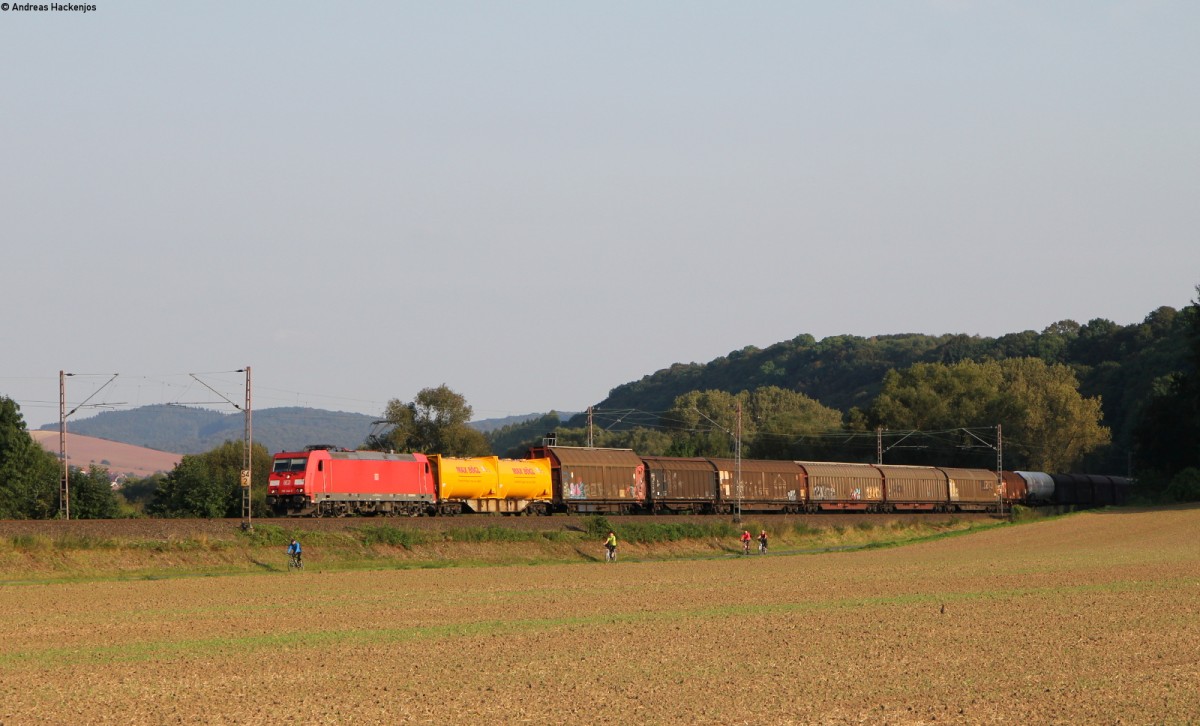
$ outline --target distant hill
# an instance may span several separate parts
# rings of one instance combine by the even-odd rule
[[[517,415],[501,418],[486,419],[470,422],[470,426],[486,434],[492,434],[502,428],[514,427],[533,422],[548,415],[544,413],[531,413],[523,415]],[[557,416],[565,420],[577,415],[577,412],[558,412]]]
[[[522,423],[536,418],[543,414],[531,413],[530,414],[516,415],[500,418],[484,419],[470,422],[469,426],[485,434],[509,425]]]
[[[170,472],[182,458],[180,454],[165,452],[114,441],[67,432],[67,459],[71,466],[83,469],[96,465],[105,467],[113,475],[122,474],[143,477],[159,472]],[[39,430],[30,432],[31,436],[45,449],[57,456],[59,452],[59,440],[58,431]]]
[[[240,413],[223,413],[181,406],[153,405],[121,411],[108,411],[88,419],[72,420],[67,427],[69,432],[160,450],[189,454],[206,452],[228,440],[237,441],[244,437],[244,416]],[[329,444],[353,449],[361,445],[371,432],[376,418],[362,414],[297,407],[282,407],[253,411],[252,438],[272,452],[297,449],[313,443]],[[42,430],[57,430],[57,424],[47,424]]]
[[[68,428],[69,434],[78,434],[155,450],[190,454],[206,452],[228,440],[240,441],[244,434],[244,419],[241,413],[224,413],[203,409],[171,405],[150,405],[122,411],[107,411],[90,418],[70,421]],[[309,444],[328,444],[354,449],[361,445],[376,427],[377,416],[299,407],[281,407],[253,411],[252,438],[272,452],[300,449]],[[471,426],[485,433],[537,419],[544,414],[529,414],[471,422]],[[40,430],[57,436],[57,424],[47,424]],[[51,446],[57,451],[57,438]]]

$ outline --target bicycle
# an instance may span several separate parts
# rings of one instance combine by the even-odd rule
[[[767,552],[767,543],[764,541],[760,541],[758,546],[759,554],[764,556]]]
[[[290,553],[288,565],[289,569],[303,569],[303,564],[300,553]]]
[[[748,556],[750,553],[750,540],[743,540],[743,554]]]
[[[606,562],[615,562],[617,558],[616,549],[615,547],[606,547],[605,558]]]

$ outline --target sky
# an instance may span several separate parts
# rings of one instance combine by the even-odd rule
[[[811,335],[922,333],[997,336],[1071,319],[1137,323],[1159,306],[1183,307],[1195,298],[1200,271],[1200,3],[922,0],[903,2],[508,1],[174,3],[92,0],[87,11],[0,10],[0,288],[7,312],[0,327],[0,394],[16,400],[30,428],[58,421],[59,371],[75,373],[65,388],[73,419],[157,402],[193,404],[234,412],[251,365],[253,407],[301,406],[379,414],[389,402],[444,383],[465,396],[478,419],[552,410],[581,411],[614,388],[677,362],[705,362],[735,350]]]

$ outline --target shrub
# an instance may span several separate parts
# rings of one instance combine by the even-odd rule
[[[240,530],[241,535],[246,537],[253,545],[272,545],[285,546],[290,542],[292,535],[284,531],[282,527],[277,525],[263,524],[257,524],[250,530]]]
[[[623,526],[621,536],[624,541],[632,543],[650,543],[671,542],[690,539],[724,539],[735,538],[740,535],[740,529],[728,523],[666,522],[638,522]]]
[[[357,528],[364,545],[382,544],[401,547],[410,550],[412,546],[425,543],[426,537],[422,534],[413,530],[384,525],[372,525]]]
[[[43,535],[29,534],[20,534],[10,537],[10,541],[14,549],[25,551],[33,551],[47,549],[51,546],[51,539]]]
[[[1169,498],[1178,502],[1191,502],[1200,501],[1200,469],[1190,467],[1184,469],[1174,476],[1168,485],[1166,492]]]
[[[1035,510],[1028,506],[1017,504],[1013,504],[1011,508],[1011,521],[1016,522],[1025,522],[1034,520],[1038,518]]]
[[[458,529],[446,533],[445,538],[450,541],[471,542],[475,543],[488,542],[524,542],[531,541],[541,538],[541,533],[507,528],[493,524],[483,527],[470,527]]]
[[[586,531],[589,537],[603,539],[611,531],[615,531],[607,518],[601,515],[596,516],[590,516],[586,518]]]
[[[111,549],[117,545],[114,541],[106,538],[74,534],[62,534],[55,538],[53,542],[54,548],[60,550],[78,550]]]

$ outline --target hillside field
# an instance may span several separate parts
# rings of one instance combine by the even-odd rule
[[[125,474],[141,477],[146,477],[158,472],[170,472],[181,461],[181,455],[110,440],[68,432],[66,438],[68,463],[72,466],[85,469],[91,466],[103,466],[112,474]],[[59,453],[59,433],[55,431],[34,430],[29,432],[32,438],[46,450],[56,455]]]
[[[0,723],[116,723],[743,723],[1190,723],[1200,711],[1200,538],[1200,507],[1152,510],[1106,510],[926,541],[901,547],[821,553],[655,559],[649,549],[636,561],[409,569],[322,569],[317,551],[304,572],[288,573],[264,565],[259,574],[0,585]],[[4,537],[0,559],[11,562],[32,535]],[[44,556],[73,556],[52,546]]]

